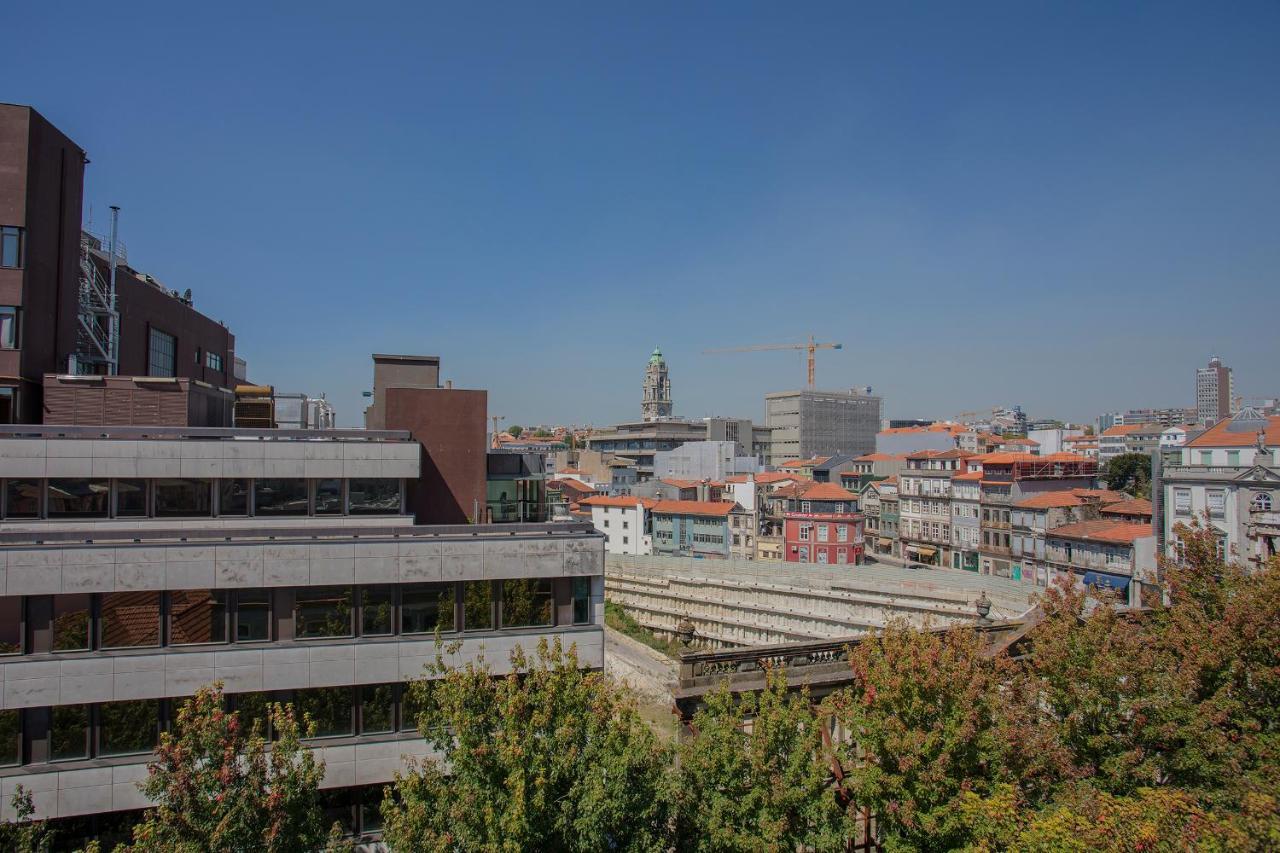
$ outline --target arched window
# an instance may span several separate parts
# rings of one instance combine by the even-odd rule
[[[1251,511],[1260,512],[1269,512],[1272,508],[1272,501],[1270,493],[1255,493],[1251,502]]]

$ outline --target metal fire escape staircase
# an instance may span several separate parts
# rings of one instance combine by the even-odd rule
[[[71,373],[86,375],[114,375],[118,372],[119,354],[119,316],[112,284],[101,272],[94,256],[102,254],[109,268],[121,259],[103,251],[104,241],[87,233],[82,233],[81,241],[78,310],[77,347],[70,366]]]

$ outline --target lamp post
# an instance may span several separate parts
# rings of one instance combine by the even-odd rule
[[[978,624],[985,625],[992,623],[988,617],[991,609],[991,602],[984,590],[980,596],[974,603],[975,609],[978,616]]]

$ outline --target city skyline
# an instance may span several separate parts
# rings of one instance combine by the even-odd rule
[[[1088,421],[1104,410],[1193,404],[1194,371],[1214,353],[1235,369],[1238,394],[1266,397],[1280,347],[1268,326],[1280,303],[1273,277],[1280,253],[1267,225],[1280,215],[1280,96],[1270,84],[1280,69],[1270,38],[1280,13],[1267,3],[1238,7],[1232,15],[1173,3],[1156,9],[930,8],[874,11],[815,6],[804,16],[765,6],[648,7],[644,12],[591,9],[374,11],[358,22],[320,10],[306,15],[137,6],[105,19],[17,9],[11,23],[27,35],[6,52],[9,101],[31,104],[89,152],[84,210],[103,231],[108,204],[119,204],[131,261],[233,329],[254,380],[330,398],[343,426],[359,425],[374,351],[436,354],[456,387],[489,387],[493,412],[524,421],[605,424],[638,417],[644,356],[658,345],[667,357],[677,415],[762,417],[764,393],[803,387],[801,353],[700,354],[705,348],[818,339],[843,342],[844,350],[818,354],[819,387],[873,386],[889,417],[945,417],[962,410],[1017,403],[1033,414]],[[101,43],[147,45],[97,60]]]

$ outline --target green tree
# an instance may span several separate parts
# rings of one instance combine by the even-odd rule
[[[200,690],[181,706],[173,732],[163,734],[141,788],[156,804],[134,830],[134,851],[269,851],[279,853],[311,851],[336,846],[337,827],[328,827],[316,796],[324,766],[300,743],[301,731],[292,706],[273,705],[270,714],[275,739],[268,751],[259,724],[246,731],[237,714],[225,711],[221,682]]]
[[[1109,489],[1116,491],[1125,491],[1138,497],[1149,497],[1152,466],[1151,456],[1143,453],[1124,453],[1112,458],[1101,475]]]
[[[16,853],[40,853],[47,850],[53,835],[46,821],[33,819],[34,807],[30,791],[20,784],[15,789],[11,799],[11,804],[16,816],[16,820],[0,822],[0,850]]]
[[[829,749],[825,747],[822,734],[825,722],[815,711],[807,691],[788,694],[783,675],[771,672],[763,692],[736,697],[724,686],[711,693],[692,721],[695,734],[681,747],[678,792],[677,850],[704,853],[719,851],[792,851],[800,849],[836,850],[845,836],[844,813],[832,788]]]
[[[443,649],[426,672],[433,679],[414,682],[410,688],[422,735],[443,759],[414,764],[396,780],[394,792],[383,802],[384,838],[394,850],[525,851],[665,850],[668,846],[671,805],[668,770],[672,756],[637,714],[630,693],[613,685],[604,674],[581,669],[575,649],[563,650],[558,639],[552,645],[543,640],[531,659],[518,646],[510,655],[512,675],[495,678],[482,659],[454,669],[443,660],[456,646]]]
[[[508,434],[514,438],[518,439],[523,432],[523,427],[519,425],[511,425],[507,430]]]

